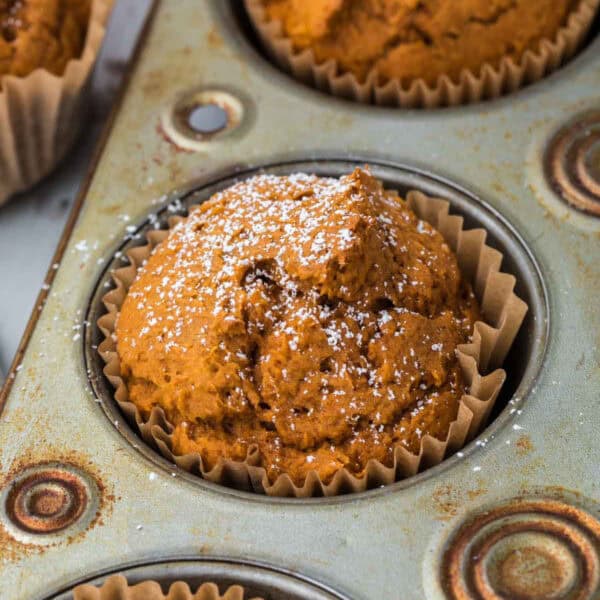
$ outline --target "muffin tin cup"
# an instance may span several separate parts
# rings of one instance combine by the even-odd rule
[[[582,0],[577,8],[570,15],[565,25],[558,31],[553,39],[543,39],[536,51],[527,50],[517,62],[511,56],[504,56],[496,66],[485,62],[478,73],[463,68],[456,82],[446,75],[441,75],[433,86],[421,78],[406,84],[397,79],[392,79],[382,84],[376,69],[370,70],[362,82],[353,73],[342,71],[335,60],[317,61],[311,49],[298,50],[284,32],[281,22],[267,19],[261,0],[244,0],[246,10],[267,53],[277,64],[296,78],[325,92],[351,100],[385,106],[394,106],[408,108],[433,108],[466,104],[494,98],[513,92],[528,84],[538,81],[555,70],[576,53],[588,33],[600,4],[600,0]]]
[[[26,190],[50,173],[70,148],[81,128],[87,107],[90,76],[105,33],[106,24],[112,5],[112,0],[93,0],[85,43],[80,58],[69,60],[62,76],[57,76],[41,68],[24,77],[6,76],[0,78],[0,204],[4,203],[15,193]]]
[[[142,563],[123,564],[117,569],[83,578],[65,585],[59,590],[45,596],[46,600],[349,600],[349,597],[312,578],[301,575],[291,570],[248,559],[239,560],[213,556],[179,557]]]
[[[116,350],[115,328],[119,312],[129,289],[139,270],[157,245],[168,237],[168,230],[153,230],[146,234],[146,244],[130,249],[127,254],[130,264],[111,272],[115,287],[103,296],[102,300],[108,312],[98,319],[97,324],[104,337],[97,350],[106,364],[103,372],[115,389],[115,400],[130,422],[135,423],[144,441],[182,469],[214,483],[271,496],[300,498],[330,496],[363,491],[398,481],[439,463],[446,457],[460,449],[479,432],[489,416],[506,377],[505,371],[501,367],[528,309],[527,304],[514,294],[515,276],[500,272],[503,255],[485,244],[487,234],[484,229],[463,230],[463,217],[449,214],[449,202],[414,191],[407,194],[408,204],[416,214],[441,232],[448,244],[456,254],[461,271],[469,280],[480,303],[485,322],[477,321],[471,341],[458,347],[457,353],[469,390],[461,399],[456,420],[451,424],[445,441],[427,435],[423,437],[419,454],[415,455],[400,445],[395,447],[393,466],[386,466],[375,460],[369,460],[363,474],[357,476],[341,468],[327,484],[313,471],[308,474],[302,486],[296,485],[287,474],[282,474],[272,484],[260,464],[259,447],[250,447],[245,462],[222,459],[211,469],[205,468],[200,454],[174,455],[171,436],[173,429],[162,409],[155,406],[148,420],[144,420],[134,404],[129,402],[126,385],[121,376],[119,359]],[[170,228],[184,217],[175,216],[168,220]]]
[[[171,584],[167,593],[163,593],[161,586],[157,581],[149,580],[140,582],[130,586],[123,575],[112,575],[99,587],[88,584],[80,585],[73,590],[73,600],[264,600],[255,596],[251,598],[244,591],[243,587],[239,585],[229,586],[222,595],[217,584],[210,582],[203,583],[195,592],[191,590],[188,584],[182,581],[178,581]]]

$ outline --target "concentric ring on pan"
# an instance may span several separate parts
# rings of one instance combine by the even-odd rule
[[[518,234],[496,210],[460,187],[426,173],[403,166],[365,158],[361,160],[327,159],[278,163],[223,175],[212,180],[190,186],[186,192],[173,197],[171,203],[141,223],[131,239],[124,242],[111,257],[95,288],[86,311],[84,348],[88,377],[104,411],[119,430],[144,456],[168,471],[175,472],[203,487],[257,500],[287,501],[218,486],[179,469],[145,444],[127,423],[113,398],[113,389],[101,370],[105,365],[95,349],[103,337],[95,322],[105,311],[101,299],[110,285],[110,270],[123,265],[123,252],[142,242],[140,234],[154,226],[166,227],[166,219],[175,212],[185,214],[186,207],[206,200],[216,192],[262,171],[275,174],[288,174],[294,172],[308,172],[320,175],[337,177],[352,170],[356,166],[368,163],[374,176],[381,180],[386,187],[404,192],[415,189],[430,195],[442,197],[450,201],[452,211],[464,217],[466,228],[481,226],[488,232],[488,243],[504,254],[503,271],[514,274],[518,282],[515,291],[528,305],[530,309],[505,363],[508,377],[491,420],[491,424],[481,436],[488,436],[508,421],[511,410],[525,398],[533,386],[543,361],[548,329],[548,311],[545,287],[535,260]],[[460,459],[455,456],[447,459],[438,466],[412,477],[377,490],[325,499],[287,500],[295,502],[333,502],[358,497],[356,495],[387,493],[414,483],[423,478],[432,476]],[[461,452],[461,456],[467,455],[476,446],[472,444]],[[504,410],[510,400],[511,408]]]
[[[120,574],[126,577],[130,585],[149,580],[158,581],[165,592],[175,581],[184,581],[194,588],[205,582],[212,582],[224,589],[232,585],[239,585],[243,587],[248,598],[263,596],[272,600],[348,600],[348,597],[323,584],[302,575],[261,563],[247,560],[240,561],[222,558],[204,557],[200,560],[193,558],[178,558],[150,563],[127,564],[122,567],[81,579],[61,588],[46,596],[46,600],[73,600],[73,587],[83,584],[101,585],[106,578],[114,574]]]

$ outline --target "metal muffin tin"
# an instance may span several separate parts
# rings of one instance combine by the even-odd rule
[[[0,598],[68,598],[73,582],[101,578],[112,572],[166,580],[207,578],[244,584],[248,576],[267,598],[291,597],[273,586],[290,577],[300,598],[404,599],[479,598],[600,598],[600,497],[598,478],[600,413],[596,407],[600,390],[599,345],[600,222],[594,214],[576,209],[566,179],[595,206],[598,172],[594,117],[600,89],[600,40],[592,41],[576,59],[543,81],[497,101],[452,109],[412,111],[365,106],[340,100],[301,85],[269,63],[254,46],[238,2],[185,0],[159,3],[100,154],[59,247],[17,357],[0,398]],[[366,161],[391,187],[420,189],[446,197],[471,226],[485,226],[491,243],[505,253],[504,268],[518,276],[518,293],[528,301],[531,310],[507,362],[509,378],[495,418],[477,440],[440,465],[406,481],[361,494],[302,501],[268,498],[212,485],[180,471],[142,443],[115,406],[93,347],[99,338],[94,323],[108,269],[145,226],[159,225],[165,214],[207,197],[212,190],[263,166],[272,171],[306,170],[336,175]],[[198,97],[223,101],[232,127],[206,136],[184,130],[179,109]],[[573,143],[565,143],[565,126],[572,128]]]

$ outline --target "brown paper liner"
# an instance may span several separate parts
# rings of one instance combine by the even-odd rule
[[[105,26],[113,0],[93,0],[85,43],[80,58],[68,61],[64,74],[60,77],[40,68],[25,77],[6,75],[0,78],[0,206],[14,193],[27,189],[52,171],[71,146],[81,128],[88,98],[90,76],[105,33]]]
[[[515,277],[499,271],[503,255],[485,244],[486,233],[483,229],[463,230],[463,217],[449,215],[449,202],[412,191],[408,194],[407,201],[414,212],[441,232],[448,244],[456,254],[461,271],[473,285],[485,322],[476,322],[471,342],[458,346],[457,353],[469,390],[461,399],[457,419],[450,426],[447,438],[443,441],[427,435],[423,437],[419,455],[414,455],[400,445],[395,448],[393,465],[388,467],[375,460],[369,461],[362,476],[355,476],[345,469],[339,470],[328,484],[322,482],[315,471],[309,472],[302,486],[296,486],[288,475],[282,473],[272,485],[261,465],[258,447],[251,447],[244,462],[222,458],[210,471],[206,469],[200,454],[173,455],[171,435],[173,428],[160,407],[154,407],[147,422],[143,420],[135,405],[128,401],[127,388],[121,376],[119,359],[116,349],[115,325],[120,308],[140,266],[147,260],[154,248],[168,236],[168,230],[154,230],[147,233],[147,244],[130,249],[127,253],[130,264],[111,273],[116,287],[102,297],[108,312],[96,322],[105,337],[98,349],[106,364],[104,373],[115,389],[115,399],[130,422],[135,423],[145,442],[183,469],[215,483],[274,496],[291,497],[331,496],[373,488],[405,478],[436,464],[462,447],[479,432],[490,414],[505,378],[505,372],[500,368],[527,312],[527,305],[513,293]],[[170,228],[183,217],[172,217],[169,222]]]
[[[74,588],[74,600],[264,600],[258,597],[250,598],[244,593],[244,589],[238,585],[231,586],[221,595],[218,586],[213,583],[203,583],[194,594],[186,583],[181,581],[172,584],[167,594],[163,593],[160,584],[155,581],[148,580],[129,587],[127,580],[122,575],[115,575],[108,578],[101,587],[85,584]]]
[[[513,92],[526,85],[538,81],[559,67],[579,49],[587,34],[600,4],[600,0],[581,0],[578,8],[570,14],[565,25],[559,29],[554,38],[542,40],[536,51],[527,50],[517,62],[507,55],[495,66],[486,62],[477,74],[464,68],[456,82],[446,75],[441,75],[433,86],[421,78],[404,85],[396,78],[380,84],[376,69],[370,70],[364,82],[360,82],[353,73],[342,71],[333,58],[318,64],[311,49],[297,50],[290,39],[285,36],[281,22],[267,19],[261,0],[244,0],[247,12],[268,54],[280,67],[289,72],[296,78],[325,92],[356,101],[385,106],[395,106],[407,108],[433,108],[445,106],[453,106],[492,99]]]

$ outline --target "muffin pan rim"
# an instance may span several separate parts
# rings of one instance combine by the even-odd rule
[[[169,194],[166,202],[158,206],[142,220],[135,220],[137,228],[118,243],[105,262],[87,299],[83,310],[82,363],[89,386],[102,411],[120,435],[128,441],[127,446],[158,467],[194,485],[215,493],[231,495],[240,500],[284,504],[335,504],[368,499],[384,494],[398,492],[442,473],[475,452],[482,439],[492,439],[501,433],[534,388],[543,368],[548,345],[550,326],[550,301],[541,268],[533,253],[515,227],[496,209],[476,194],[442,176],[437,175],[420,168],[389,160],[370,157],[324,155],[320,157],[289,159],[242,167],[238,166],[209,174]],[[169,213],[178,214],[170,208],[176,202],[181,203],[185,215],[189,206],[208,198],[217,191],[255,174],[265,172],[280,174],[302,171],[313,172],[321,176],[339,176],[363,164],[369,164],[377,178],[382,178],[377,170],[388,170],[399,175],[398,187],[405,189],[418,189],[435,196],[437,188],[443,191],[440,195],[451,202],[451,214],[458,214],[466,218],[466,227],[481,226],[493,236],[494,229],[488,225],[493,224],[519,250],[512,256],[503,250],[505,264],[507,259],[520,257],[536,280],[530,289],[529,310],[526,320],[533,319],[536,339],[528,364],[516,388],[499,413],[479,434],[456,454],[415,475],[383,487],[331,497],[287,498],[263,495],[213,483],[180,468],[147,444],[127,421],[114,399],[113,389],[102,372],[104,362],[94,347],[102,337],[95,322],[105,311],[101,300],[107,290],[103,283],[111,281],[111,267],[125,265],[116,254],[136,245],[131,238],[148,229],[151,223],[149,214],[162,219],[161,228],[165,226],[164,219]],[[487,217],[482,222],[460,209],[470,205],[475,214]],[[403,183],[402,177],[421,181],[423,188]]]
[[[319,592],[323,594],[315,600],[351,600],[351,597],[335,589],[324,582],[288,569],[267,562],[245,558],[229,557],[214,555],[199,556],[187,555],[178,556],[176,555],[148,560],[131,561],[123,563],[117,567],[110,567],[77,579],[35,600],[71,600],[73,587],[84,584],[98,585],[107,577],[117,574],[132,575],[136,578],[129,584],[134,584],[140,581],[155,578],[150,574],[157,569],[178,568],[189,571],[199,570],[198,575],[188,573],[185,577],[198,577],[210,582],[211,572],[221,573],[218,569],[222,570],[224,578],[226,573],[231,572],[238,576],[246,576],[251,580],[252,574],[261,575],[274,578],[276,583],[300,586],[306,587],[306,592]],[[232,585],[236,584],[244,586],[244,581],[235,580],[226,585]],[[166,573],[162,573],[162,577],[157,577],[158,582],[163,582],[166,578]],[[144,579],[138,579],[137,572]],[[206,576],[201,572],[207,571]],[[286,592],[280,589],[275,591]],[[147,571],[151,573],[145,575]]]

